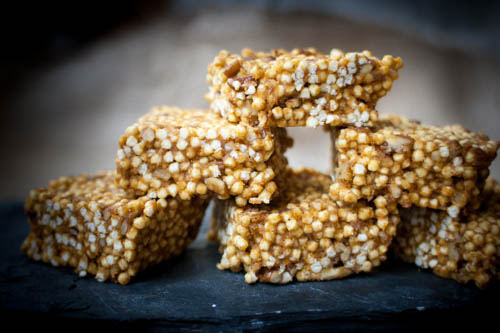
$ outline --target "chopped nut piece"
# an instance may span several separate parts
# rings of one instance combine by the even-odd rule
[[[237,74],[241,66],[240,62],[238,61],[234,61],[226,66],[223,71],[222,73],[228,78],[231,78]]]
[[[438,127],[420,124],[398,116],[382,116],[373,129],[361,128],[328,129],[331,135],[336,184],[331,189],[332,196],[338,200],[355,202],[361,198],[368,199],[383,194],[391,197],[404,207],[415,206],[446,210],[453,215],[476,209],[480,203],[480,192],[489,173],[488,167],[496,155],[498,143],[489,139],[484,134],[469,132],[459,125]]]
[[[124,191],[116,186],[111,171],[90,176],[62,177],[49,183],[47,188],[32,190],[26,200],[25,209],[31,229],[21,248],[32,260],[47,262],[55,266],[72,266],[81,277],[89,273],[95,276],[99,282],[110,280],[126,285],[137,272],[181,253],[195,238],[208,203],[207,199],[197,198],[187,201],[171,198],[155,200],[147,196],[136,198],[131,191]]]
[[[381,197],[373,202],[360,201],[351,205],[341,205],[330,198],[328,192],[331,182],[330,177],[312,170],[305,169],[295,170],[287,169],[286,176],[289,186],[269,205],[238,207],[232,200],[216,201],[209,238],[218,242],[220,251],[223,255],[217,267],[221,269],[230,269],[235,272],[243,269],[246,273],[245,278],[246,283],[263,282],[278,283],[282,284],[291,282],[295,278],[300,281],[338,279],[354,273],[367,272],[386,259],[386,251],[395,233],[399,218],[396,205]]]
[[[500,266],[500,212],[500,185],[490,177],[486,182],[482,196],[485,198],[481,208],[467,216],[450,217],[446,212],[417,207],[401,210],[401,222],[398,227],[397,235],[393,243],[393,248],[396,254],[404,260],[423,268],[430,268],[437,275],[446,278],[451,278],[461,283],[472,281],[480,288],[484,287],[491,281],[500,278],[499,270]]]
[[[292,145],[292,140],[283,128],[265,129],[256,128],[246,125],[231,124],[215,113],[199,110],[184,110],[174,107],[159,106],[155,108],[126,130],[125,134],[120,140],[116,162],[117,168],[116,181],[123,189],[134,189],[137,196],[155,192],[188,200],[194,196],[215,194],[219,199],[226,199],[231,195],[235,195],[240,205],[267,203],[275,195],[285,180],[280,178],[287,165],[287,160],[283,155],[286,149]],[[139,152],[125,147],[131,142],[142,148]],[[147,135],[147,141],[141,133],[154,133]]]
[[[371,126],[377,118],[375,105],[379,98],[385,96],[392,86],[392,82],[398,78],[398,71],[403,65],[401,59],[386,55],[381,61],[368,52],[343,54],[339,49],[329,55],[322,54],[311,48],[309,49],[295,49],[290,52],[283,50],[273,50],[269,53],[252,51],[247,49],[243,50],[241,55],[221,51],[208,68],[207,82],[211,85],[206,97],[211,103],[211,110],[219,114],[231,122],[248,124],[264,128],[276,126],[280,127],[301,126],[315,127],[327,124],[331,126]],[[282,108],[282,112],[277,112],[276,107]]]

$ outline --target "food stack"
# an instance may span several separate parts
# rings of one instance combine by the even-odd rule
[[[72,266],[82,277],[89,273],[101,281],[110,280],[125,284],[141,270],[178,254],[195,238],[208,203],[212,198],[215,202],[209,238],[218,242],[221,258],[217,268],[245,272],[245,282],[288,283],[292,281],[331,280],[362,272],[369,272],[384,261],[390,248],[403,259],[463,283],[473,280],[480,288],[497,276],[500,253],[500,186],[488,177],[490,165],[496,155],[498,144],[481,134],[469,132],[460,126],[429,127],[397,116],[378,116],[376,102],[388,93],[402,66],[402,60],[388,55],[379,60],[369,52],[345,53],[335,49],[328,54],[321,54],[314,49],[276,50],[266,53],[244,49],[240,55],[222,51],[208,67],[210,110],[187,110],[164,106],[156,107],[127,129],[119,141],[115,171],[57,179],[46,188],[32,191],[26,202],[26,212],[32,229],[21,248],[29,257],[59,266]],[[321,127],[330,132],[332,144],[332,175],[327,175],[311,169],[293,169],[287,166],[286,152],[293,144],[285,129],[294,126]]]

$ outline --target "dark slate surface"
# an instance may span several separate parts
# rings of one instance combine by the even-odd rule
[[[38,325],[62,328],[106,327],[136,330],[137,328],[212,331],[233,331],[286,329],[296,331],[320,330],[363,331],[386,331],[404,329],[427,329],[430,324],[451,328],[478,327],[494,321],[495,301],[500,294],[498,283],[483,292],[472,285],[464,286],[419,270],[411,265],[392,259],[374,272],[337,281],[298,283],[282,286],[264,284],[246,285],[242,274],[218,271],[215,266],[219,256],[214,245],[205,243],[202,236],[181,256],[138,275],[128,286],[97,282],[91,278],[78,279],[69,268],[54,268],[48,265],[30,261],[20,253],[19,247],[28,230],[21,203],[0,204],[0,308],[3,322],[15,321],[19,325],[27,325],[32,322],[23,318],[33,318]]]

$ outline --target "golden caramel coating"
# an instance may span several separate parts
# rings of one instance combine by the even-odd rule
[[[406,261],[423,268],[430,268],[436,275],[446,278],[451,278],[461,283],[472,281],[479,287],[485,287],[489,281],[500,278],[500,185],[489,177],[483,193],[485,199],[482,207],[468,216],[462,216],[452,219],[446,212],[416,207],[401,210],[401,220],[393,247],[397,255]]]
[[[195,238],[208,203],[206,199],[198,198],[188,201],[170,198],[156,200],[146,196],[135,198],[131,192],[126,192],[115,185],[112,171],[91,176],[83,175],[69,178],[63,177],[49,183],[47,188],[32,190],[26,201],[25,208],[31,230],[21,248],[30,258],[57,266],[72,266],[81,277],[91,273],[100,282],[110,280],[126,285],[137,272],[181,253]]]
[[[328,192],[331,181],[329,176],[307,169],[293,170],[287,169],[288,188],[269,205],[238,207],[230,200],[216,202],[209,239],[217,240],[222,257],[217,267],[234,271],[244,270],[246,283],[265,282],[284,284],[291,282],[295,278],[301,281],[338,279],[354,273],[368,272],[386,259],[386,252],[395,233],[399,217],[395,203],[388,203],[384,197],[378,197],[371,204],[363,201],[342,207],[330,199]]]
[[[227,51],[221,51],[208,68],[207,82],[211,85],[206,97],[211,103],[211,109],[232,123],[243,123],[264,128],[275,126],[281,127],[298,126],[316,127],[324,125],[337,126],[371,126],[378,116],[375,107],[377,100],[386,95],[391,88],[393,81],[398,78],[398,71],[403,65],[402,60],[386,54],[381,61],[367,51],[360,53],[347,53],[334,49],[328,54],[321,54],[312,48],[307,49],[295,49],[290,52],[283,50],[273,50],[269,53],[252,51],[245,48],[241,54],[232,54]]]
[[[330,129],[333,145],[333,162],[335,169],[336,184],[332,186],[331,193],[334,198],[348,202],[355,202],[361,198],[369,199],[381,194],[387,195],[398,201],[404,207],[415,205],[420,207],[447,210],[450,217],[457,217],[460,211],[477,209],[480,203],[479,194],[489,173],[489,166],[495,157],[499,143],[491,140],[484,134],[470,132],[458,125],[440,127],[423,125],[398,116],[382,116],[373,129],[361,128]]]
[[[117,183],[124,189],[132,188],[138,196],[147,194],[157,198],[176,197],[186,201],[196,196],[206,197],[214,193],[220,200],[235,196],[238,205],[268,203],[278,190],[279,181],[278,177],[286,167],[288,161],[283,155],[286,149],[292,145],[292,139],[287,136],[285,129],[260,129],[238,124],[231,124],[215,113],[199,110],[184,110],[174,107],[159,106],[154,108],[135,124],[129,127],[120,139],[116,162],[117,168]]]

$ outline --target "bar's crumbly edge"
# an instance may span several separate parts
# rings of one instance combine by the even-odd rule
[[[111,171],[90,175],[81,175],[73,177],[62,177],[49,183],[48,187],[32,190],[24,205],[30,226],[30,232],[20,248],[31,259],[48,263],[54,266],[71,266],[79,276],[95,275],[96,280],[102,282],[109,280],[123,284],[128,284],[131,278],[147,267],[161,262],[181,253],[195,238],[208,203],[208,199],[196,198],[191,201],[185,201],[174,198],[156,199],[145,196],[139,198],[116,187]]]
[[[481,202],[480,193],[489,174],[489,166],[496,156],[499,143],[490,139],[485,134],[470,132],[458,125],[440,127],[420,124],[399,116],[387,116],[383,115],[373,129],[357,128],[330,129],[332,145],[332,163],[334,170],[336,183],[331,188],[332,197],[349,202],[355,202],[361,198],[368,199],[382,193],[389,195],[405,208],[413,205],[446,210],[452,218],[461,213],[477,209]]]
[[[396,204],[389,202],[381,195],[371,203],[363,202],[341,206],[329,197],[328,190],[331,183],[330,177],[310,169],[289,170],[288,172],[289,185],[286,192],[267,206],[238,207],[231,201],[216,201],[209,238],[218,242],[222,257],[217,267],[221,269],[229,269],[236,272],[244,270],[246,283],[265,282],[283,284],[289,283],[295,278],[299,281],[326,280],[337,279],[356,273],[368,272],[385,260],[387,250],[395,233],[399,218]]]
[[[500,279],[500,185],[490,177],[485,187],[483,195],[485,199],[481,208],[467,216],[452,218],[445,212],[424,208],[415,207],[401,210],[401,222],[398,227],[398,231],[393,243],[394,252],[402,259],[423,268],[430,269],[440,277],[453,279],[460,283],[467,283],[472,280],[478,287],[483,288],[493,281]]]
[[[315,127],[324,125],[337,126],[371,126],[378,116],[375,105],[378,100],[389,92],[403,65],[402,59],[386,55],[381,60],[373,56],[369,51],[345,53],[335,48],[328,54],[321,54],[312,48],[307,49],[295,49],[290,52],[283,50],[273,50],[269,52],[254,52],[248,49],[242,50],[241,54],[232,54],[227,51],[221,51],[208,68],[207,81],[211,87],[206,97],[211,103],[211,110],[220,114],[231,122],[238,123],[245,123],[261,127],[277,126],[281,127],[300,126]]]
[[[284,182],[280,177],[288,163],[284,153],[294,143],[283,128],[262,129],[240,124],[231,124],[216,114],[201,110],[184,110],[176,107],[160,106],[154,108],[135,124],[129,127],[120,139],[116,162],[117,167],[116,180],[121,187],[134,189],[137,195],[149,195],[156,198],[177,197],[187,201],[196,196],[206,196],[214,193],[220,200],[234,196],[238,205],[269,203],[279,190],[279,184]]]

